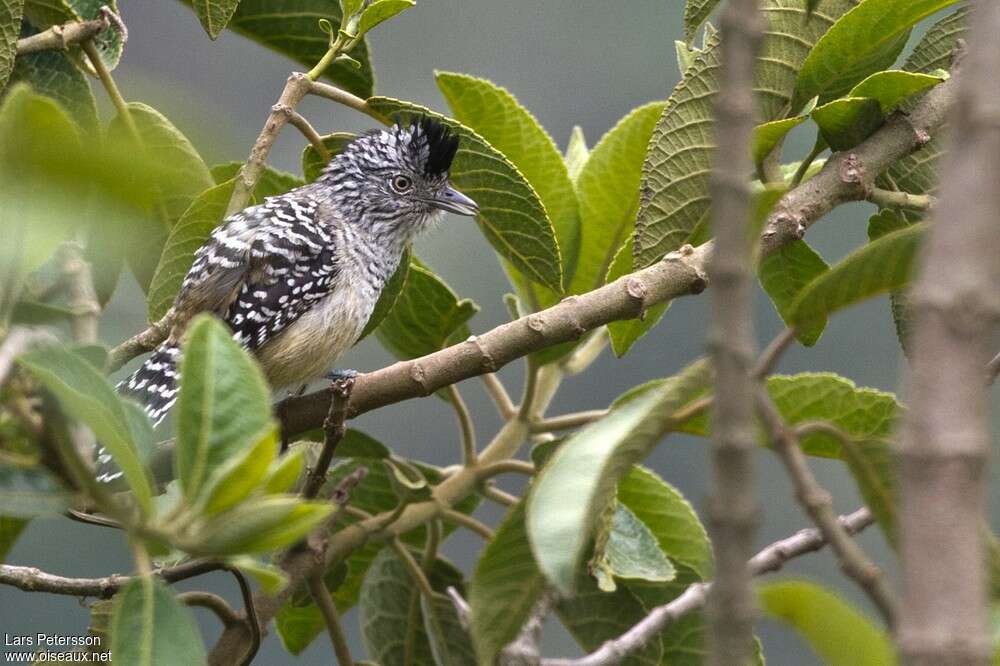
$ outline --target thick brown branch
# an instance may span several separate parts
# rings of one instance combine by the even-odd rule
[[[313,468],[310,472],[301,494],[304,499],[312,499],[316,497],[326,480],[326,476],[337,446],[345,434],[346,405],[352,390],[354,382],[353,378],[337,380],[331,388],[333,399],[330,404],[330,408],[324,423],[324,441],[322,450]]]
[[[99,34],[108,28],[111,22],[105,16],[94,20],[67,23],[53,26],[42,32],[17,40],[16,55],[22,55],[49,50],[63,50],[74,44],[79,44]]]
[[[910,301],[914,317],[909,385],[910,399],[903,430],[900,464],[900,546],[904,593],[896,641],[905,664],[989,664],[991,638],[983,529],[988,464],[991,446],[990,405],[982,371],[992,357],[992,335],[1000,318],[1000,238],[997,225],[1000,203],[997,175],[1000,171],[1000,97],[996,93],[995,76],[1000,67],[1000,4],[993,0],[973,2],[968,47],[957,76],[958,93],[950,124],[955,135],[942,167],[941,192]],[[947,544],[947,567],[941,567],[941,544]]]
[[[710,582],[700,582],[691,585],[683,593],[667,604],[655,608],[641,621],[619,637],[607,642],[594,652],[578,659],[545,659],[542,666],[610,666],[621,663],[625,657],[639,650],[681,617],[704,607],[707,596],[712,586]],[[762,550],[749,561],[746,567],[752,576],[757,576],[778,571],[790,560],[805,554],[819,550],[827,543],[817,528],[807,528],[792,536],[772,544]],[[875,522],[868,508],[861,508],[849,515],[838,518],[845,532],[853,536]]]
[[[116,574],[100,578],[69,578],[48,573],[32,567],[4,564],[0,564],[0,584],[12,586],[27,592],[42,592],[72,596],[109,598],[131,579],[129,576]],[[224,564],[210,560],[196,560],[178,566],[157,570],[153,573],[169,583],[176,582],[224,568]]]

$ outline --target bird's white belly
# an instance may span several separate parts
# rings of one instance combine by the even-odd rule
[[[331,370],[339,357],[357,341],[373,309],[373,303],[366,303],[352,286],[342,283],[312,308],[301,316],[276,338],[260,349],[258,356],[270,384],[276,388],[306,382],[319,377]]]

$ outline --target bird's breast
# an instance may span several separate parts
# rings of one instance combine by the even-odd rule
[[[275,388],[306,382],[324,375],[333,368],[338,358],[358,340],[374,308],[375,300],[366,290],[344,279],[330,294],[319,300],[313,308],[303,314],[277,337],[260,349],[258,356],[270,384]]]

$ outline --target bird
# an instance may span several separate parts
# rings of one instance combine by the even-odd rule
[[[413,239],[435,225],[445,212],[466,216],[478,215],[478,203],[452,187],[448,175],[459,145],[459,137],[443,123],[427,115],[359,135],[334,156],[315,181],[242,210],[224,220],[197,251],[172,306],[172,327],[166,340],[118,388],[121,393],[140,402],[155,426],[163,420],[179,396],[179,364],[185,327],[197,313],[211,312],[228,325],[235,340],[256,357],[272,389],[302,384],[327,375],[342,354],[358,340],[381,293]]]

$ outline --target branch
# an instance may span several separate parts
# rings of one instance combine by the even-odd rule
[[[277,105],[273,108],[288,115],[287,121],[299,131],[312,145],[323,162],[327,163],[331,157],[330,153],[319,134],[306,118],[290,107],[280,107]]]
[[[508,420],[518,412],[500,378],[494,373],[481,374],[481,378],[487,391],[494,403],[500,416],[504,420]]]
[[[70,22],[53,26],[42,32],[18,40],[16,46],[16,53],[19,56],[49,50],[64,50],[72,45],[81,43],[95,37],[110,26],[110,19],[102,14],[102,17],[94,20]]]
[[[989,394],[982,375],[993,354],[992,335],[1000,318],[1000,235],[997,231],[1000,195],[995,176],[1000,170],[1000,98],[996,94],[995,76],[1000,67],[1000,2],[981,0],[972,3],[969,43],[956,79],[958,88],[954,115],[949,122],[955,133],[942,167],[941,193],[915,282],[908,297],[913,316],[909,407],[904,418],[900,463],[900,552],[905,594],[900,609],[897,642],[902,661],[913,664],[988,663],[992,651],[983,529],[991,442]],[[948,571],[962,572],[959,576],[941,575],[941,544],[947,544]]]
[[[224,599],[212,593],[204,591],[188,591],[177,595],[178,600],[188,606],[194,606],[206,608],[214,613],[225,626],[241,623],[242,619],[238,615],[228,604]]]
[[[699,582],[691,585],[671,602],[652,609],[646,617],[618,638],[607,642],[594,652],[577,659],[543,659],[543,666],[610,666],[621,663],[625,657],[638,651],[681,617],[704,607],[707,596],[712,586],[711,582]],[[827,543],[817,528],[806,528],[792,536],[767,546],[745,564],[752,577],[779,571],[788,561],[805,554],[819,550]],[[838,518],[847,534],[856,534],[875,522],[868,508],[860,508],[851,514]]]
[[[841,568],[848,577],[852,578],[871,599],[882,615],[888,627],[894,627],[898,603],[881,570],[867,556],[860,547],[847,533],[838,520],[829,492],[822,487],[810,469],[795,432],[789,429],[765,388],[759,386],[757,392],[758,411],[777,452],[793,482],[797,499],[819,530],[836,555]]]
[[[936,200],[934,196],[923,194],[925,195],[911,194],[906,192],[889,190],[874,187],[868,193],[867,200],[881,207],[898,207],[911,209],[921,211],[928,211],[936,204]]]
[[[338,613],[329,592],[326,587],[322,574],[318,573],[307,578],[307,583],[310,594],[320,610],[326,625],[339,666],[353,666],[354,662],[350,653],[346,637],[340,622]]]
[[[753,340],[751,306],[752,259],[750,190],[745,175],[753,170],[748,148],[753,128],[753,72],[764,26],[755,0],[729,0],[720,20],[721,42],[720,89],[714,104],[716,151],[710,185],[713,212],[712,223],[716,244],[709,266],[709,276],[715,287],[711,294],[713,316],[709,338],[710,357],[715,377],[714,409],[712,415],[712,465],[714,481],[708,508],[708,520],[715,558],[715,581],[706,614],[706,643],[709,648],[707,663],[722,666],[747,663],[752,652],[754,604],[746,563],[751,554],[758,520],[752,464],[755,447],[753,409]]]
[[[33,567],[4,564],[0,564],[0,584],[12,586],[27,592],[43,592],[62,595],[85,597],[109,598],[131,580],[130,576],[115,574],[100,578],[69,578],[48,573]],[[223,563],[212,560],[196,560],[176,566],[157,570],[153,573],[169,584],[225,568]]]
[[[325,98],[369,116],[378,122],[384,125],[391,125],[391,120],[377,112],[367,105],[366,101],[350,93],[332,85],[316,81],[312,81],[307,92],[313,95]]]
[[[559,416],[544,419],[531,423],[531,431],[534,433],[544,433],[578,428],[600,419],[607,415],[608,409],[598,409],[585,411]]]
[[[475,428],[470,413],[456,386],[451,384],[447,389],[449,400],[455,411],[461,431],[462,439],[463,465],[468,466],[474,466],[477,458]]]
[[[337,446],[343,437],[345,432],[346,407],[354,384],[353,377],[335,381],[331,389],[333,396],[327,417],[324,422],[324,444],[319,456],[313,468],[310,472],[301,494],[304,499],[312,499],[316,497],[324,483]]]

